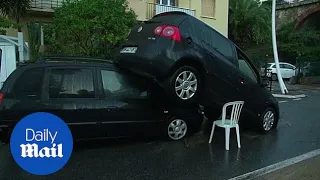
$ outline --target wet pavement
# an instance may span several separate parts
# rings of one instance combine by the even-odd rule
[[[252,180],[319,180],[320,178],[320,174],[319,170],[320,164],[320,156],[318,156],[301,162],[290,166],[279,170],[254,179]]]
[[[78,144],[67,165],[60,171],[52,175],[43,177],[30,175],[19,168],[11,157],[8,145],[0,147],[0,180],[31,180],[44,179],[48,180],[59,179],[101,179],[111,180],[134,179],[132,180],[155,179],[160,180],[173,179],[178,180],[227,179],[264,167],[302,154],[320,148],[320,120],[318,115],[320,100],[320,91],[307,91],[303,92],[308,96],[297,100],[287,100],[287,102],[280,103],[281,117],[278,128],[274,131],[265,135],[260,135],[247,131],[241,133],[241,149],[237,149],[236,137],[234,131],[230,138],[230,151],[225,151],[224,146],[224,133],[222,129],[218,129],[214,136],[212,144],[208,144],[208,134],[204,134],[200,133],[189,138],[185,141],[174,142],[160,141],[140,141],[136,140],[129,142],[125,140],[90,142]]]

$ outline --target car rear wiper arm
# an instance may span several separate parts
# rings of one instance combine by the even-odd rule
[[[149,21],[143,21],[144,24],[159,23],[161,23],[157,21],[147,20]]]

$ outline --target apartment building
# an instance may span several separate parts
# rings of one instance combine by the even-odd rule
[[[23,26],[22,31],[24,35],[24,39],[27,43],[28,41],[28,32],[27,23],[31,21],[36,22],[48,23],[52,22],[53,14],[54,10],[53,9],[62,5],[62,0],[32,0],[31,5],[31,9],[29,10],[28,11],[27,15],[22,18],[21,18],[20,22]],[[7,29],[7,35],[16,37],[18,33],[17,29]],[[43,31],[39,32],[39,36],[41,36],[41,42],[42,46],[44,44]]]
[[[131,8],[135,11],[138,16],[138,20],[142,21],[147,20],[151,18],[155,15],[163,12],[174,11],[182,11],[196,17],[210,26],[214,28],[225,36],[228,37],[228,20],[229,4],[229,0],[128,0]]]
[[[137,15],[137,19],[141,21],[147,20],[151,18],[155,15],[163,12],[174,11],[182,11],[187,13],[198,18],[210,26],[214,28],[225,36],[228,37],[228,16],[229,0],[128,0],[130,7],[135,11]],[[29,11],[27,16],[21,19],[22,24],[24,24],[22,31],[24,32],[24,38],[27,43],[28,41],[28,29],[26,25],[29,21],[39,22],[50,23],[52,20],[54,8],[61,6],[64,0],[33,0],[31,4],[31,8]],[[13,29],[9,29],[7,32],[7,35],[12,36],[17,36],[17,30]],[[45,44],[42,30],[39,34],[41,41],[41,45],[45,45]]]

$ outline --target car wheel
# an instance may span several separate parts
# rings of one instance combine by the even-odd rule
[[[270,107],[268,107],[260,117],[259,129],[261,133],[266,133],[273,129],[277,127],[278,123],[278,118],[274,109]]]
[[[169,85],[171,90],[171,94],[173,94],[175,98],[176,99],[181,102],[189,102],[193,101],[197,98],[200,93],[201,87],[201,83],[202,83],[200,74],[197,69],[194,68],[190,66],[182,66],[174,72],[169,81]]]
[[[272,74],[271,79],[273,80],[271,81],[276,81],[278,77],[277,78],[277,74]]]
[[[171,119],[167,121],[165,130],[166,132],[167,138],[171,140],[180,140],[184,138],[187,134],[188,130],[188,127],[186,121],[182,119],[176,118],[171,118]]]

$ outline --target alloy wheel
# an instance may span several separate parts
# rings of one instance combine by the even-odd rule
[[[175,83],[175,91],[179,98],[184,99],[182,100],[187,100],[193,97],[195,94],[197,90],[198,84],[196,75],[193,72],[189,71],[182,71],[177,77]]]
[[[270,111],[267,111],[263,117],[263,128],[265,131],[269,131],[273,126],[275,120],[275,116],[273,111],[272,110],[268,110]]]
[[[179,140],[183,138],[185,136],[187,132],[187,125],[185,121],[181,119],[175,119],[173,120],[172,120],[170,124],[168,126],[168,132],[167,132],[169,137],[174,140]]]

